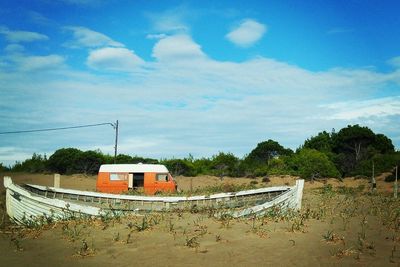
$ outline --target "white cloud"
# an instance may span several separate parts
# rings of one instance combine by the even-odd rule
[[[265,33],[267,29],[267,26],[256,21],[251,19],[246,19],[237,27],[226,35],[226,38],[233,43],[239,46],[244,47],[248,47],[252,45],[262,38],[262,37]]]
[[[188,10],[185,6],[179,6],[173,9],[165,10],[164,12],[156,13],[147,13],[145,14],[151,22],[153,31],[159,32],[176,34],[177,33],[187,33],[190,29],[186,21],[187,21],[189,17],[194,15],[192,11]]]
[[[190,36],[186,35],[175,35],[173,36],[169,36],[162,39],[157,42],[154,46],[152,56],[156,58],[157,60],[161,61],[166,60],[171,62],[175,60],[193,60],[197,58],[202,58],[206,56],[202,51],[200,46],[192,40]]]
[[[259,57],[241,62],[223,62],[209,58],[189,36],[180,34],[166,37],[157,41],[153,50],[154,62],[144,62],[132,51],[125,48],[102,48],[91,51],[86,63],[91,67],[100,70],[134,71],[135,75],[123,75],[116,73],[103,73],[66,70],[41,74],[36,73],[0,70],[0,106],[0,129],[12,129],[22,124],[28,129],[40,128],[38,122],[45,127],[77,125],[120,120],[119,151],[127,154],[156,157],[183,157],[191,153],[196,157],[210,156],[220,151],[231,152],[239,156],[249,153],[260,141],[275,139],[285,146],[296,148],[307,138],[323,130],[339,129],[349,124],[359,123],[387,135],[400,145],[399,96],[370,100],[375,95],[398,95],[400,85],[395,83],[397,70],[390,72],[380,72],[375,69],[334,69],[316,72],[283,62],[263,57]],[[18,147],[31,154],[53,151],[61,147],[100,148],[107,153],[113,154],[114,132],[110,125],[101,129],[91,128],[60,134],[51,134],[18,140],[11,136],[2,136],[2,147]],[[184,64],[170,64],[183,59]]]
[[[400,96],[395,97],[390,97],[367,100],[349,101],[334,103],[324,106],[332,110],[333,114],[331,114],[328,118],[332,119],[345,120],[351,120],[363,118],[378,117],[383,117],[395,115],[400,115]]]
[[[23,42],[44,41],[49,39],[46,35],[34,32],[26,31],[14,31],[10,30],[6,27],[0,27],[0,34],[4,35],[7,41],[15,43]]]
[[[27,15],[33,23],[41,25],[49,26],[50,25],[55,23],[49,19],[41,14],[41,13],[34,11],[27,11]]]
[[[134,151],[157,151],[161,145],[161,143],[165,143],[165,140],[159,140],[161,139],[153,140],[149,139],[145,137],[139,138],[132,138],[128,137],[123,139],[123,141],[119,143],[119,149],[118,153],[125,154],[131,154],[133,150]],[[93,149],[98,148],[103,151],[113,151],[114,147],[115,146],[111,144],[107,146],[101,146],[89,148],[87,149]]]
[[[46,56],[26,56],[18,58],[15,59],[19,65],[19,69],[23,71],[49,70],[63,66],[64,62],[64,58],[62,56],[56,55],[48,55]]]
[[[17,147],[11,147],[4,146],[0,147],[0,162],[4,163],[4,166],[12,166],[16,161],[20,161],[21,162],[27,158],[31,158],[32,154],[29,150],[24,150]],[[12,159],[11,160],[10,155],[12,155]]]
[[[102,70],[127,71],[129,72],[135,70],[139,66],[145,62],[132,51],[125,48],[118,48],[106,47],[108,48],[103,48],[91,51],[88,57],[87,62],[88,66],[95,69]]]
[[[74,36],[74,41],[67,43],[66,45],[73,48],[88,47],[92,48],[103,47],[111,46],[112,47],[124,47],[124,45],[111,39],[111,38],[103,34],[89,29],[84,27],[71,26],[64,28],[72,31]]]
[[[400,70],[400,56],[392,58],[389,60],[388,59],[388,64],[389,64],[395,67],[395,68],[399,68]]]
[[[167,37],[167,35],[165,34],[149,34],[145,37],[148,39],[161,39]]]
[[[25,50],[24,46],[17,44],[11,44],[7,45],[4,49],[6,52],[11,53],[19,53],[24,51]]]

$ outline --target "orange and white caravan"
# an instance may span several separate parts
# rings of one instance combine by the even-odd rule
[[[96,186],[97,191],[108,193],[120,193],[139,188],[143,188],[145,193],[151,195],[161,192],[176,192],[177,187],[176,183],[166,167],[164,165],[156,164],[109,164],[101,165],[99,171]]]

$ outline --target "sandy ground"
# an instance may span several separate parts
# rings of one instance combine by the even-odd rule
[[[206,213],[175,213],[153,214],[143,217],[132,217],[109,221],[79,221],[61,222],[42,228],[30,230],[18,228],[9,224],[0,231],[0,255],[3,266],[107,266],[111,264],[118,266],[269,266],[400,266],[400,203],[390,198],[392,185],[384,182],[382,176],[377,179],[378,193],[368,194],[370,186],[367,180],[349,178],[341,182],[332,178],[322,182],[306,183],[304,192],[302,213],[290,217],[275,216],[255,219],[251,218],[235,220],[231,219],[218,220]],[[252,181],[257,181],[257,186],[290,185],[295,184],[295,177],[285,176],[270,177],[271,181],[265,185],[261,179],[229,178],[220,179],[215,177],[204,176],[200,177],[176,177],[179,187],[184,191],[223,183],[248,184]],[[61,186],[67,188],[90,190],[95,190],[96,176],[62,176]],[[19,183],[31,183],[45,185],[53,185],[53,175],[11,174],[13,180]],[[1,202],[4,207],[4,188],[0,186]],[[325,184],[332,184],[332,190]]]

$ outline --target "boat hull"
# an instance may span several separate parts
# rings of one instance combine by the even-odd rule
[[[256,214],[262,215],[270,208],[276,206],[283,210],[300,210],[304,180],[297,180],[294,187],[285,186],[264,188],[227,193],[209,195],[185,197],[158,197],[123,195],[118,195],[92,192],[31,185],[20,186],[13,183],[11,177],[4,177],[4,185],[6,189],[6,204],[7,212],[11,219],[20,224],[24,224],[41,220],[56,220],[82,216],[101,216],[107,214],[119,214],[174,210],[179,209],[220,209],[224,210],[234,217],[241,217]]]

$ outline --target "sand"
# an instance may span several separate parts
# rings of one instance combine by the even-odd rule
[[[176,213],[152,214],[145,217],[136,217],[123,218],[119,221],[101,222],[100,220],[80,222],[72,221],[53,224],[42,229],[28,230],[20,229],[8,223],[2,230],[0,236],[0,248],[1,266],[110,266],[177,266],[304,266],[400,266],[400,221],[396,212],[400,213],[399,202],[387,202],[392,185],[384,182],[382,177],[377,178],[378,192],[372,195],[368,194],[370,185],[366,180],[349,178],[341,182],[334,179],[312,183],[306,182],[304,193],[302,213],[289,218],[273,217],[256,219],[218,220],[206,213]],[[240,178],[226,178],[222,180],[216,177],[203,176],[201,177],[176,177],[179,187],[184,191],[222,183],[245,184],[256,181],[258,186],[267,186],[287,184],[294,185],[296,177],[284,176],[270,177],[271,181],[267,184],[263,183],[261,178],[254,179]],[[62,176],[61,186],[67,188],[90,190],[95,190],[96,176]],[[53,185],[53,175],[11,174],[13,180],[19,183],[31,183],[45,185]],[[139,229],[144,220],[150,225],[147,229]],[[1,200],[4,205],[4,188],[0,186]],[[321,191],[325,185],[325,193]],[[332,191],[327,185],[332,185]]]

